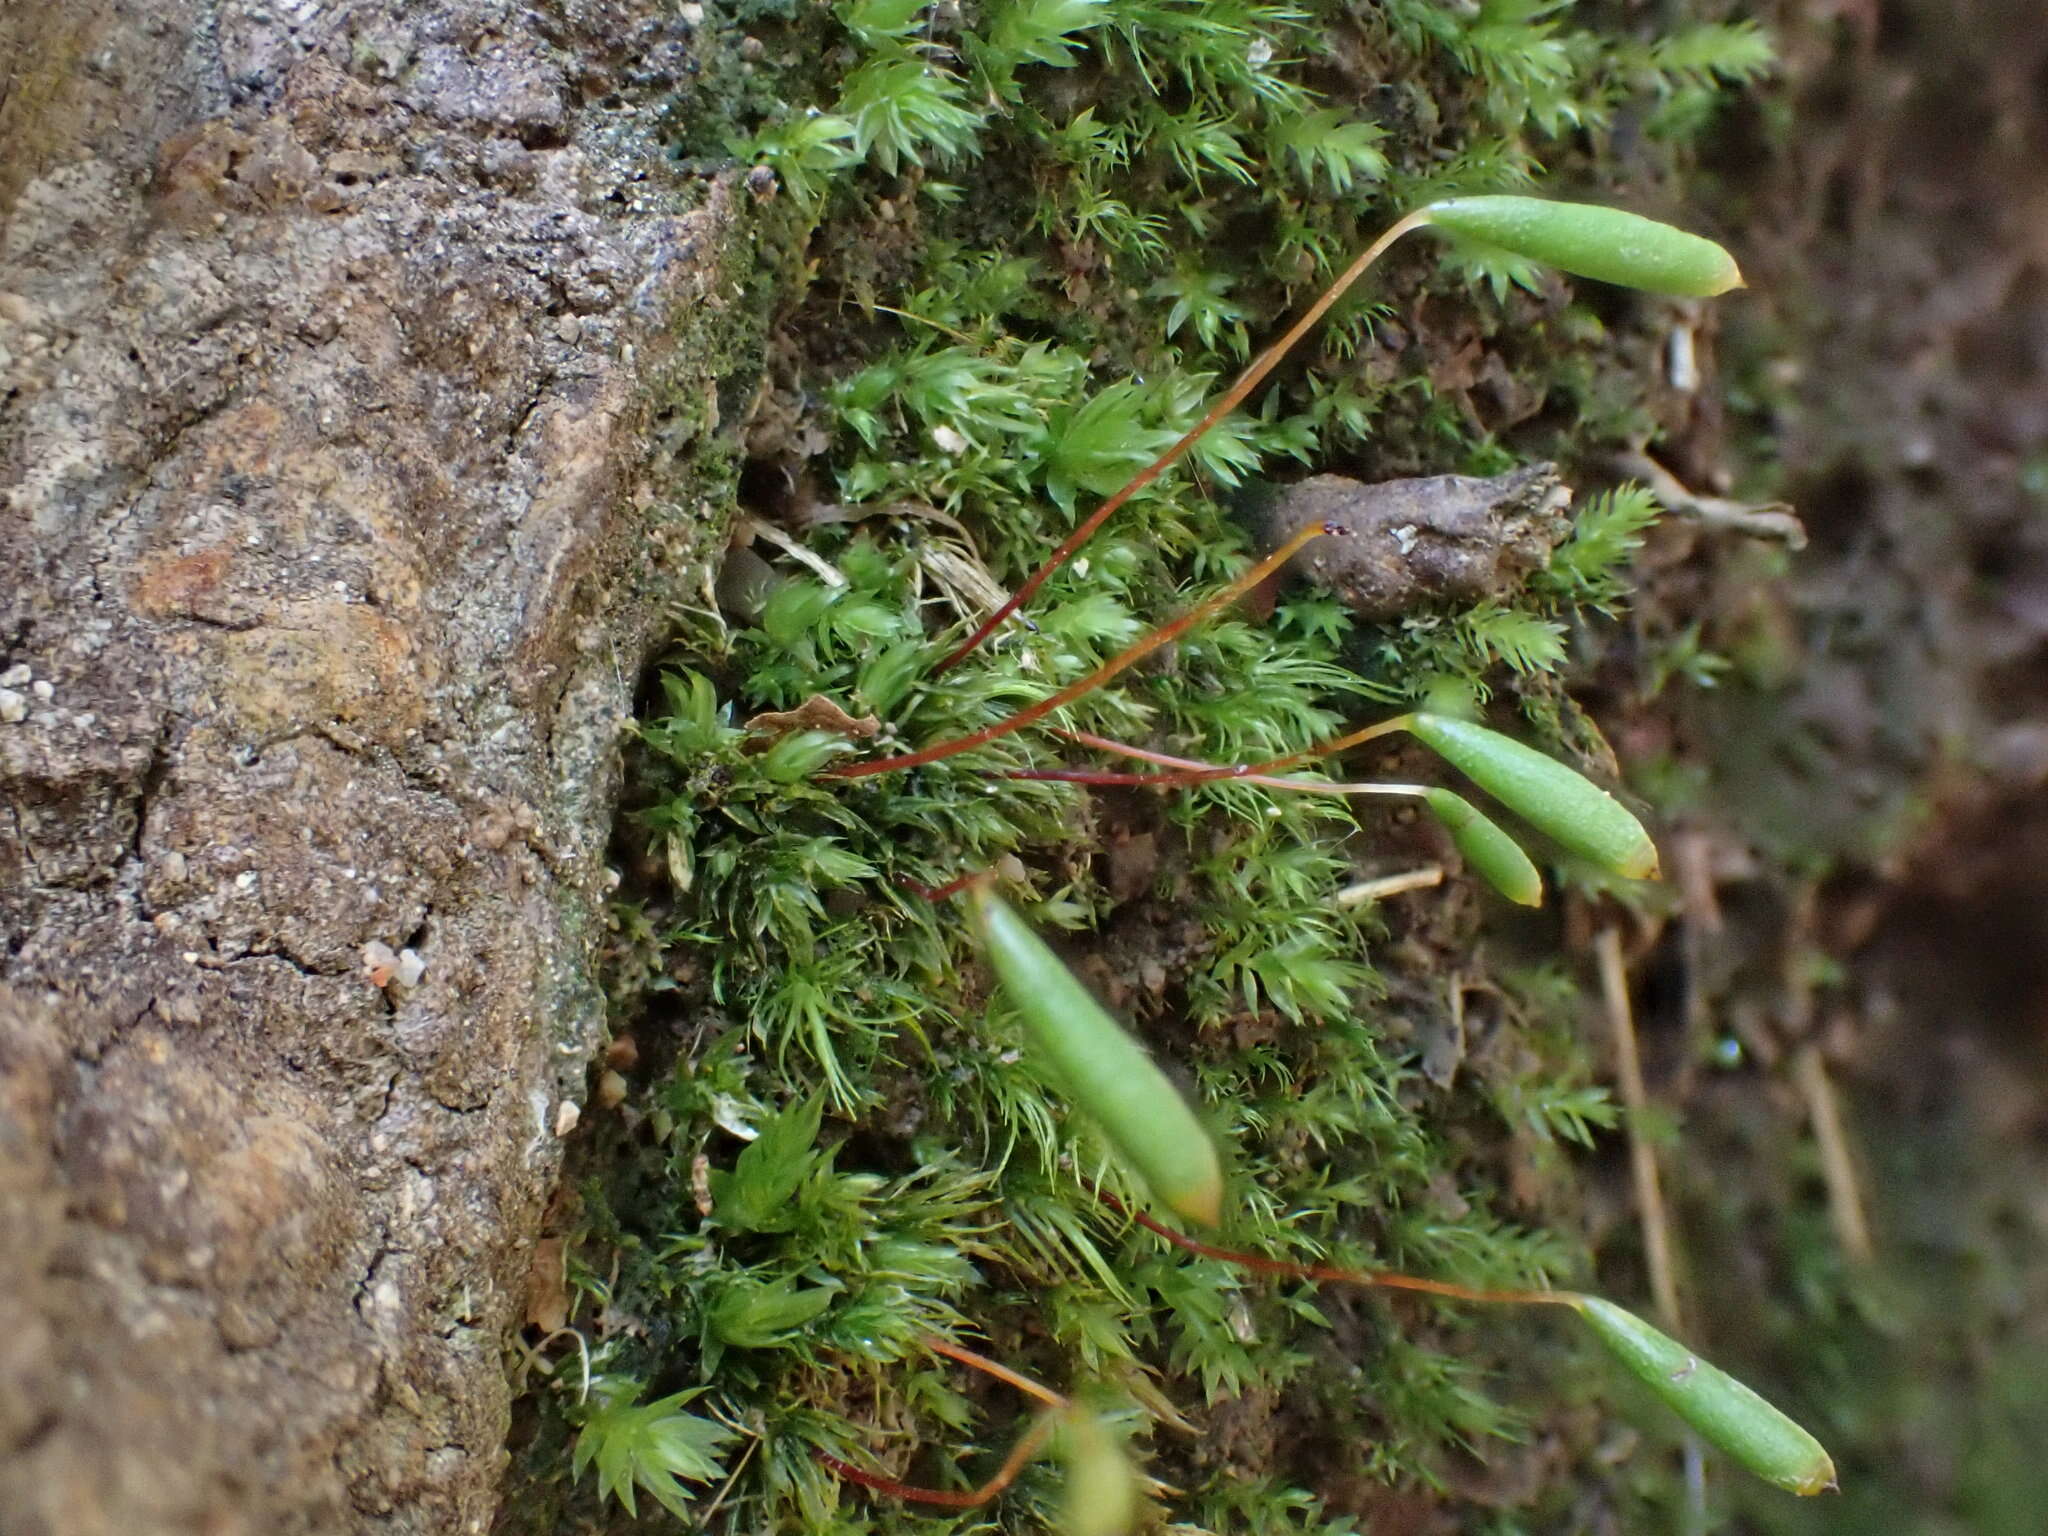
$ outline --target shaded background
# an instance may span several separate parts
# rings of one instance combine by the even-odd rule
[[[1717,151],[1714,171],[1756,292],[1730,312],[1731,429],[1750,484],[1793,500],[1813,541],[1797,558],[1736,561],[1686,598],[1737,665],[1736,686],[1689,697],[1679,739],[1715,765],[1702,809],[1724,864],[1763,863],[1719,893],[1725,924],[1667,972],[1667,1023],[1710,990],[1713,1027],[1749,1056],[1812,1047],[1838,1093],[1856,1177],[1831,1184],[1811,1146],[1754,1159],[1763,1126],[1741,1074],[1677,1087],[1689,1122],[1682,1198],[1701,1271],[1733,1280],[1695,1293],[1724,1329],[1790,1312],[1799,1319],[1781,1364],[1841,1462],[1844,1496],[1805,1504],[1750,1500],[1757,1530],[2018,1533],[2039,1530],[2048,1493],[2048,992],[2048,267],[2048,19],[2032,4],[1840,0],[1777,8],[1785,77]],[[1760,1222],[1790,1236],[1791,1271],[1765,1279],[1743,1260]],[[1782,1188],[1729,1188],[1731,1167],[1783,1169]],[[1812,1075],[1777,1073],[1772,1092],[1791,1094]],[[1871,1256],[1856,1257],[1859,1202]]]

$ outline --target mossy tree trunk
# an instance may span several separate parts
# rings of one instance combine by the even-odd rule
[[[228,0],[34,0],[0,15],[0,855],[0,1528],[30,1532],[481,1530],[494,1508],[508,1403],[501,1361],[601,1013],[590,974],[621,718],[668,601],[695,573],[701,510],[679,462],[717,430],[723,351],[742,327],[725,258],[736,219],[717,185],[692,199],[660,179],[652,109],[690,54],[675,8],[650,0],[241,5]],[[1793,339],[1820,337],[1822,359],[1786,433],[1794,488],[1817,541],[1798,603],[1763,616],[1821,637],[1762,712],[1706,720],[1752,834],[1778,805],[1840,864],[1835,883],[1734,929],[1719,962],[1777,988],[1784,951],[1867,964],[1805,1026],[1875,1119],[1919,1112],[1937,1131],[2002,1104],[2014,1145],[2039,1126],[2038,1065],[2000,1027],[2038,1012],[2039,556],[2040,320],[2038,24],[2016,0],[1959,32],[1939,5],[1783,7],[1805,135],[1740,244],[1781,293],[1818,254],[1841,309],[1817,301]],[[1924,785],[1933,740],[1961,720],[1992,766],[1948,801],[1947,834],[1856,852],[1884,806],[1829,791],[1869,779],[1887,805]],[[1736,747],[1782,741],[1762,717],[1835,746],[1821,793],[1771,760],[1751,782]],[[2022,1485],[2023,1457],[1962,1470],[1929,1501],[1954,1506]],[[2016,1176],[1952,1201],[1965,1235],[2030,1206]],[[2019,1361],[2039,1330],[1996,1327],[1965,1294],[1956,1337]],[[1696,1121],[1753,1114],[1757,1084],[1735,1076],[1686,1102]],[[1837,636],[1881,599],[1896,622],[1845,659]],[[1988,930],[2009,969],[1957,958]],[[1980,141],[1999,156],[1997,174],[1958,174]],[[1387,1518],[1426,1499],[1361,1492]],[[1852,1512],[1878,1451],[1851,1457]],[[1929,1038],[1949,1065],[1926,1089]],[[1983,982],[1958,1004],[1948,974]],[[1958,134],[1955,102],[1985,104]]]
[[[528,1259],[602,1012],[590,980],[622,719],[665,601],[691,565],[703,518],[674,462],[716,422],[713,354],[739,310],[722,266],[734,224],[722,186],[664,182],[647,124],[683,42],[672,8],[650,1],[247,6],[220,0],[33,0],[0,13],[0,927],[0,1524],[11,1534],[481,1530],[494,1505],[508,1411],[502,1348],[522,1312]]]

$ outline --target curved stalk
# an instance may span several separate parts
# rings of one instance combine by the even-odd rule
[[[1253,779],[1311,760],[1345,751],[1377,737],[1408,729],[1414,716],[1402,715],[1283,756],[1247,765],[1215,765],[1132,746],[1088,732],[1063,728],[1057,733],[1082,745],[1136,759],[1179,768],[1183,771],[1118,782],[1154,782],[1164,785],[1191,785],[1219,779]],[[1282,787],[1302,787],[1298,781],[1281,781]]]
[[[1099,1197],[1113,1209],[1177,1247],[1198,1256],[1233,1264],[1251,1271],[1288,1278],[1413,1291],[1471,1302],[1522,1305],[1556,1305],[1577,1308],[1583,1299],[1577,1293],[1542,1290],[1483,1289],[1384,1270],[1353,1270],[1335,1266],[1299,1263],[1224,1248],[1205,1243],[1169,1227],[1143,1212],[1131,1209],[1105,1190]]]
[[[862,1469],[826,1452],[814,1451],[815,1459],[839,1476],[872,1491],[918,1503],[956,1509],[974,1509],[986,1504],[1010,1485],[1026,1465],[1046,1446],[1059,1422],[1072,1405],[1068,1397],[985,1356],[937,1336],[926,1336],[921,1342],[933,1352],[962,1363],[1045,1403],[1046,1409],[1012,1447],[994,1475],[971,1490],[945,1490],[910,1484]]]
[[[1394,242],[1406,233],[1428,222],[1428,209],[1413,211],[1394,224],[1348,267],[1284,335],[1259,355],[1195,425],[1081,523],[1007,600],[936,666],[933,676],[941,675],[974,651],[998,626],[1033,596],[1044,581],[1085,544],[1111,515],[1187,453],[1213,426],[1239,406],[1285,356]]]
[[[1236,579],[1213,592],[1177,618],[1151,632],[1083,678],[981,730],[912,752],[869,762],[839,765],[823,770],[822,777],[856,778],[929,764],[998,739],[1032,723],[1099,688],[1141,660],[1221,610],[1274,573],[1313,539],[1326,535],[1343,536],[1344,530],[1333,524],[1307,526]]]
[[[817,1460],[839,1476],[871,1490],[908,1501],[956,1509],[974,1509],[986,1504],[1010,1485],[1026,1465],[1046,1447],[1059,1421],[1059,1413],[1049,1409],[1019,1438],[995,1474],[973,1489],[961,1491],[939,1489],[905,1483],[860,1469],[826,1452],[814,1451]]]

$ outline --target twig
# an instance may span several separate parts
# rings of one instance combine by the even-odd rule
[[[1685,486],[1673,473],[1641,450],[1616,455],[1615,464],[1621,472],[1645,482],[1659,500],[1672,512],[1692,519],[1711,529],[1732,531],[1783,542],[1792,551],[1803,549],[1809,541],[1803,525],[1790,503],[1778,502],[1751,504],[1723,498],[1699,495]]]
[[[1806,1103],[1819,1149],[1832,1222],[1843,1249],[1853,1262],[1866,1263],[1874,1257],[1874,1245],[1868,1225],[1860,1183],[1841,1118],[1838,1099],[1819,1048],[1810,1042],[1799,1050],[1795,1063],[1795,1076]]]
[[[1662,1195],[1655,1150],[1647,1137],[1643,1118],[1647,1103],[1618,925],[1609,925],[1601,930],[1594,941],[1605,1004],[1616,1047],[1617,1068],[1628,1125],[1631,1170],[1642,1227],[1653,1302],[1667,1331],[1676,1333],[1681,1326],[1667,1210]],[[1698,1435],[1688,1429],[1683,1445],[1686,1497],[1684,1530],[1689,1534],[1704,1529],[1705,1496],[1704,1459]]]
[[[743,531],[752,537],[765,539],[807,567],[831,588],[842,589],[848,585],[848,578],[833,565],[804,545],[772,525],[758,518],[746,518],[742,525]]]
[[[1385,899],[1417,890],[1433,888],[1442,884],[1445,872],[1441,865],[1431,864],[1414,869],[1354,883],[1339,890],[1333,899],[1337,906],[1347,908]]]
[[[744,1470],[759,1448],[762,1442],[762,1435],[755,1433],[750,1436],[747,1447],[740,1457],[708,1506],[698,1518],[702,1528],[708,1529],[713,1518],[730,1494]]]
[[[1654,1149],[1645,1134],[1644,1117],[1647,1102],[1622,953],[1620,927],[1611,925],[1598,932],[1595,947],[1607,1015],[1616,1047],[1618,1079],[1627,1116],[1633,1182],[1642,1225],[1653,1301],[1666,1328],[1676,1332],[1680,1321],[1668,1221]]]

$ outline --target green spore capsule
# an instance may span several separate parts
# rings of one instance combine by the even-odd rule
[[[1222,1217],[1223,1177],[1215,1145],[1187,1102],[1141,1045],[1097,1003],[1089,992],[1008,904],[985,885],[973,889],[973,908],[998,982],[1023,1021],[1029,1043],[1076,1106],[1096,1122],[1124,1164],[1141,1177],[1156,1199],[1187,1221],[1213,1227]]]
[[[1074,1409],[1062,1421],[1059,1446],[1067,1470],[1061,1536],[1126,1536],[1136,1522],[1139,1504],[1138,1478],[1116,1435],[1093,1414],[1083,1409]]]
[[[1427,806],[1448,833],[1469,867],[1505,898],[1526,906],[1540,906],[1544,895],[1540,873],[1521,847],[1502,829],[1455,792],[1433,787],[1423,795]]]
[[[1711,297],[1742,286],[1743,280],[1734,258],[1716,242],[1619,209],[1514,195],[1493,195],[1447,199],[1423,210],[1428,223],[1452,233],[1477,240],[1576,275],[1654,293],[1685,297]]]
[[[1648,879],[1658,874],[1658,852],[1643,825],[1613,797],[1567,766],[1502,734],[1471,722],[1420,712],[1409,719],[1410,732],[1507,807],[1565,847],[1626,878]]]
[[[1761,1479],[1798,1495],[1812,1495],[1834,1488],[1837,1476],[1830,1456],[1811,1434],[1745,1385],[1705,1361],[1625,1309],[1596,1297],[1578,1296],[1570,1301],[1613,1355],[1708,1441]]]

